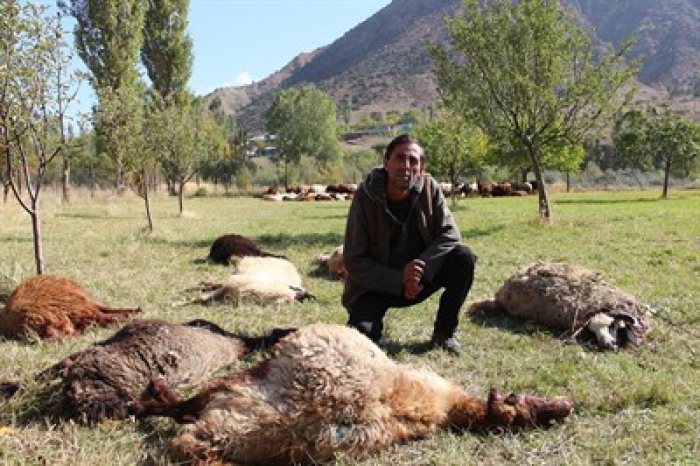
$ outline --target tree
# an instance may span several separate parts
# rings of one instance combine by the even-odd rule
[[[124,171],[125,179],[137,195],[143,199],[149,232],[154,230],[153,216],[151,210],[149,191],[149,182],[155,173],[155,156],[153,151],[143,149],[149,147],[147,138],[151,137],[153,133],[144,131],[146,116],[144,112],[145,89],[134,86],[125,86],[118,89],[108,88],[102,88],[98,90],[98,96],[100,103],[97,110],[96,118],[100,123],[103,131],[110,135],[109,155],[119,161]]]
[[[155,108],[150,119],[150,125],[147,137],[148,147],[155,157],[157,153],[162,157],[161,164],[165,171],[168,178],[177,184],[179,211],[182,216],[184,209],[184,196],[186,183],[192,179],[202,165],[206,162],[224,157],[228,149],[227,142],[223,130],[217,123],[211,113],[201,100],[193,100],[187,105],[174,105],[160,109]]]
[[[248,189],[252,183],[252,177],[256,170],[255,164],[249,159],[248,152],[250,143],[247,131],[238,126],[233,115],[227,115],[223,110],[221,100],[217,97],[209,102],[209,110],[225,136],[228,147],[223,158],[215,158],[209,161],[205,161],[202,167],[202,173],[218,182],[223,182],[227,194],[234,181],[237,187],[241,189]],[[259,142],[260,146],[254,149],[261,149],[266,146],[264,141],[253,141],[253,145]]]
[[[300,88],[295,88],[284,90],[277,96],[272,106],[267,113],[267,131],[277,136],[276,145],[280,159],[285,162],[285,187],[289,187],[289,164],[298,165],[302,155],[306,155],[315,158],[320,164],[325,164],[340,157],[341,147],[336,134],[336,110],[334,102],[328,95],[311,85],[307,85]]]
[[[700,158],[700,124],[672,112],[670,108],[660,109],[651,109],[647,113],[637,110],[632,110],[622,114],[616,123],[613,137],[618,157],[625,165],[642,169],[649,169],[656,163],[660,163],[664,171],[664,179],[662,197],[667,199],[670,177],[673,173],[686,174],[694,169],[695,165]]]
[[[446,19],[445,24],[452,48],[439,44],[431,47],[440,90],[445,106],[473,121],[494,141],[512,141],[529,155],[538,185],[540,219],[547,222],[551,221],[551,208],[543,177],[542,156],[552,147],[578,144],[585,138],[601,130],[608,119],[631,94],[622,92],[636,74],[635,66],[627,64],[623,56],[630,44],[626,43],[618,51],[607,45],[602,52],[592,33],[577,25],[570,9],[563,8],[557,0],[493,0],[484,2],[477,0],[464,0],[464,7],[455,17]]]
[[[139,92],[139,74],[137,68],[139,54],[143,41],[143,32],[146,3],[140,0],[71,0],[69,5],[60,0],[58,5],[62,10],[76,19],[74,34],[77,52],[91,73],[91,83],[98,97],[98,106],[103,105],[101,97],[106,96],[110,99],[120,99]],[[114,114],[120,110],[112,101],[104,103],[111,108],[97,112],[96,117],[100,115],[107,116],[110,120],[109,124],[96,118],[94,125],[98,146],[101,152],[113,157],[117,166],[117,189],[121,188],[123,183],[123,161],[118,157],[124,153],[123,142],[115,140],[115,133],[109,130],[115,121],[124,120]],[[133,109],[124,109],[128,113]]]
[[[191,76],[192,64],[192,41],[187,33],[189,0],[150,0],[150,7],[146,12],[144,26],[144,39],[141,51],[142,61],[154,88],[161,96],[165,105],[176,104],[187,104],[186,87]]]
[[[488,148],[488,139],[479,128],[457,115],[447,112],[437,118],[418,127],[415,133],[426,153],[427,161],[431,172],[448,175],[453,187],[457,187],[460,177],[468,173],[475,173],[482,164]],[[453,205],[456,201],[456,190],[452,189],[452,195]]]
[[[60,154],[66,150],[66,132],[68,108],[75,98],[78,77],[76,73],[68,71],[71,58],[58,17],[48,16],[44,7],[11,0],[0,2],[0,116],[0,152],[4,159],[5,181],[19,203],[31,218],[35,260],[37,274],[42,274],[45,268],[43,256],[40,199],[48,165]]]

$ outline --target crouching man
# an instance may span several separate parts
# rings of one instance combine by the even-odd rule
[[[344,244],[344,260],[348,273],[342,300],[349,314],[348,325],[354,327],[377,343],[381,340],[384,314],[392,307],[407,307],[421,302],[443,287],[430,345],[455,354],[461,354],[461,346],[456,337],[460,310],[472,285],[476,258],[470,249],[461,243],[461,236],[437,182],[425,172],[425,155],[418,141],[410,135],[401,135],[392,140],[386,149],[382,167],[373,168],[357,190],[348,214]]]

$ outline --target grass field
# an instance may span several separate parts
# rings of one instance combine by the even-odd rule
[[[605,279],[659,309],[645,345],[639,349],[605,354],[588,346],[565,343],[545,329],[506,320],[490,325],[463,320],[458,334],[467,351],[458,359],[440,351],[414,355],[410,348],[430,337],[437,296],[414,308],[389,311],[385,336],[387,352],[400,361],[426,365],[484,397],[491,386],[504,390],[573,397],[577,404],[574,414],[563,424],[547,430],[495,434],[441,433],[426,440],[405,444],[360,461],[339,457],[336,464],[384,465],[617,464],[698,464],[700,448],[700,191],[676,191],[665,201],[656,192],[553,194],[554,226],[541,226],[536,220],[537,196],[522,198],[464,199],[453,209],[465,241],[479,255],[476,282],[467,302],[489,298],[517,267],[538,260],[567,261],[601,272]],[[177,199],[163,197],[154,199],[155,233],[145,235],[142,203],[130,198],[79,199],[64,207],[48,193],[43,206],[44,249],[47,273],[64,275],[79,281],[100,301],[114,305],[143,307],[143,317],[157,317],[179,322],[199,317],[209,319],[230,330],[258,335],[274,327],[299,326],[317,321],[345,323],[346,315],[339,302],[343,285],[314,274],[313,256],[341,244],[348,203],[268,203],[252,198],[190,198],[185,203],[185,216],[177,216]],[[21,396],[0,406],[0,464],[98,465],[168,464],[167,441],[174,429],[169,421],[112,421],[91,429],[69,423],[54,425],[30,410],[31,400]],[[187,306],[173,309],[169,304],[188,295],[183,291],[203,280],[223,280],[231,270],[198,261],[206,256],[212,240],[227,232],[248,236],[268,251],[285,254],[297,265],[316,301],[276,309],[252,305]],[[112,334],[114,329],[92,329],[84,337],[28,344],[0,340],[0,380],[23,381],[64,357]],[[0,274],[17,282],[34,274],[30,220],[14,203],[0,204]]]

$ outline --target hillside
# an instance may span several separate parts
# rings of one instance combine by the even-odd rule
[[[339,108],[350,103],[354,122],[374,111],[404,111],[410,108],[425,108],[434,105],[437,99],[436,84],[426,43],[444,40],[441,18],[453,14],[461,4],[460,0],[394,0],[389,5],[327,46],[299,55],[283,68],[257,83],[248,86],[220,88],[209,96],[220,98],[227,112],[236,113],[241,126],[256,133],[265,129],[264,113],[281,89],[310,82],[334,97]],[[642,56],[645,60],[638,76],[643,89],[639,96],[643,100],[664,101],[674,94],[674,106],[694,115],[700,115],[696,101],[685,95],[696,85],[700,61],[700,0],[566,0],[575,7],[583,24],[594,29],[601,41],[618,45],[632,35],[638,38],[629,58]]]

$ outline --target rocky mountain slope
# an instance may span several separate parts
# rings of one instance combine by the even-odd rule
[[[374,111],[405,111],[411,108],[425,108],[434,105],[437,99],[436,85],[426,44],[445,39],[442,24],[443,15],[451,15],[461,6],[461,0],[393,0],[389,5],[330,44],[309,53],[302,53],[283,68],[260,82],[248,86],[220,88],[209,97],[218,97],[227,111],[236,114],[240,125],[254,133],[265,129],[264,113],[281,89],[310,82],[334,97],[339,109],[351,104],[353,122]],[[631,56],[644,56],[644,62],[638,78],[644,86],[639,98],[663,102],[675,94],[675,105],[691,113],[700,115],[700,106],[688,94],[694,91],[700,95],[700,0],[565,0],[576,8],[582,23],[595,29],[600,40],[618,45],[633,34],[638,38]]]

